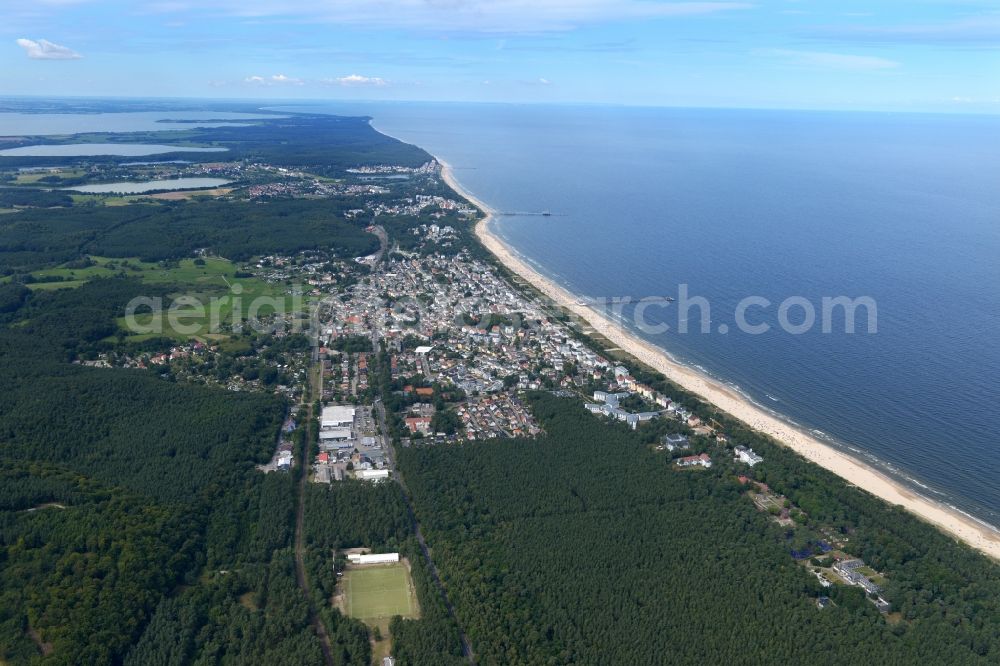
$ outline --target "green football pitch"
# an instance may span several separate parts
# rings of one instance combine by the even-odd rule
[[[415,592],[408,572],[404,564],[399,564],[362,567],[346,570],[342,582],[346,598],[347,615],[366,621],[372,621],[390,618],[395,615],[410,618],[418,617],[418,607],[415,597]]]

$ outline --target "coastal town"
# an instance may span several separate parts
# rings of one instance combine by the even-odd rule
[[[793,558],[811,571],[824,589],[834,584],[860,587],[882,614],[893,608],[877,582],[881,576],[842,549],[850,538],[807,526],[805,514],[749,476],[767,461],[751,447],[733,441],[714,421],[705,422],[685,404],[634,377],[628,368],[587,343],[538,295],[512,286],[489,264],[461,251],[452,255],[437,254],[411,258],[393,255],[344,290],[334,289],[335,281],[322,285],[333,292],[321,298],[319,356],[327,383],[320,435],[320,451],[313,465],[313,480],[324,484],[354,478],[374,482],[391,478],[390,441],[381,433],[359,427],[357,413],[370,414],[375,382],[372,367],[379,350],[384,350],[389,385],[399,402],[400,446],[423,446],[506,438],[530,438],[545,434],[519,395],[539,389],[577,400],[590,415],[632,430],[656,427],[663,431],[652,448],[672,457],[676,470],[709,470],[721,460],[728,471],[757,490],[747,497],[788,531],[788,548]],[[815,601],[820,610],[833,603],[828,595],[819,595]],[[335,404],[346,398],[358,407]]]
[[[892,608],[877,582],[879,575],[842,549],[849,537],[816,531],[824,527],[806,526],[806,515],[753,477],[755,469],[766,469],[765,457],[731,435],[685,395],[672,395],[637,377],[617,352],[602,350],[567,311],[538,292],[511,282],[494,263],[471,251],[467,237],[478,213],[466,203],[437,194],[423,194],[417,183],[434,184],[442,169],[433,161],[417,169],[389,166],[352,169],[348,181],[327,181],[293,169],[276,169],[260,163],[161,167],[153,176],[210,175],[238,180],[245,186],[216,196],[249,198],[353,196],[359,203],[344,214],[373,220],[368,229],[380,239],[377,253],[344,261],[318,248],[293,255],[267,254],[237,267],[239,274],[298,298],[306,312],[278,308],[255,323],[266,324],[267,335],[239,336],[240,344],[196,336],[147,353],[98,355],[83,364],[154,369],[178,381],[218,384],[232,391],[269,391],[282,394],[293,404],[301,399],[316,367],[321,408],[315,446],[309,450],[309,481],[318,484],[388,482],[395,478],[393,447],[483,445],[490,440],[538,438],[545,433],[523,396],[537,390],[574,400],[593,418],[642,434],[652,450],[668,457],[677,473],[714,472],[748,485],[747,498],[786,530],[791,557],[811,570],[822,587],[836,584],[860,587],[883,614]],[[296,465],[294,435],[299,427],[299,405],[288,416],[270,462],[259,467],[264,472],[286,473]],[[238,322],[230,322],[225,332],[239,334]],[[820,609],[833,602],[821,595],[816,601]]]
[[[938,523],[954,513],[922,496],[818,431],[807,431],[698,366],[667,354],[668,340],[639,334],[639,315],[612,292],[572,293],[574,280],[546,278],[533,253],[520,254],[500,235],[516,225],[561,225],[567,214],[539,203],[537,212],[495,212],[463,190],[449,167],[417,147],[388,140],[373,154],[363,141],[339,152],[311,148],[317,127],[341,132],[340,121],[287,119],[300,143],[289,149],[262,127],[262,142],[218,144],[203,138],[208,158],[30,161],[0,172],[9,243],[1,249],[16,266],[0,277],[0,307],[14,354],[8,385],[17,395],[3,431],[37,458],[34,467],[6,474],[20,498],[8,506],[8,525],[30,528],[4,551],[30,573],[30,552],[47,548],[30,523],[83,513],[71,486],[93,495],[95,511],[148,505],[172,508],[155,530],[170,539],[156,568],[192,544],[189,555],[164,583],[147,631],[150,650],[189,615],[204,618],[224,613],[227,635],[260,637],[254,654],[271,656],[275,635],[308,663],[477,663],[557,663],[586,660],[584,625],[612,620],[616,629],[642,627],[649,617],[681,619],[696,658],[705,621],[739,629],[738,651],[747,640],[746,608],[779,655],[793,639],[825,651],[825,639],[855,634],[876,653],[891,641],[921,654],[921,634],[929,627],[960,627],[970,653],[991,657],[989,629],[970,620],[991,602],[977,555],[948,540],[966,527],[960,520],[940,534],[905,511]],[[615,632],[647,652],[605,652],[607,662],[644,663],[650,653],[682,663],[672,634]],[[43,655],[52,636],[28,610],[4,628],[31,655]],[[65,401],[69,411],[47,416],[20,386],[55,371],[37,390]],[[592,618],[563,613],[573,598],[593,608]],[[614,619],[599,600],[630,598]],[[350,133],[372,136],[368,119],[356,119]],[[681,308],[679,297],[651,296],[659,306]],[[523,646],[506,640],[527,625]],[[728,632],[704,632],[705,640],[729,639]],[[78,577],[65,561],[54,569]],[[170,607],[174,595],[192,608]]]

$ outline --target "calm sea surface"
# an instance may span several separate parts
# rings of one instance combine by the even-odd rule
[[[504,215],[494,227],[512,246],[547,275],[581,296],[600,298],[678,297],[680,284],[710,303],[711,332],[699,333],[697,309],[688,313],[689,334],[677,332],[685,315],[674,305],[646,309],[648,322],[670,324],[669,332],[643,335],[675,356],[734,386],[760,404],[805,427],[822,433],[887,471],[922,487],[923,492],[1000,525],[1000,160],[1000,117],[482,105],[369,103],[287,108],[372,115],[376,128],[420,146],[450,162],[462,184],[499,211],[552,213],[551,217]],[[801,336],[780,331],[777,305],[792,296],[808,300],[820,315],[823,296],[871,297],[877,304],[877,332],[869,335],[863,315],[855,335],[843,334],[843,318],[833,320],[835,333],[823,334],[819,323]],[[739,301],[748,296],[766,297],[772,306],[751,308],[748,320],[773,326],[761,336],[739,332],[734,314]],[[801,322],[802,309],[791,308],[790,320]]]

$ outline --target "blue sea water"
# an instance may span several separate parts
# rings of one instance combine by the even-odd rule
[[[711,303],[711,333],[700,333],[695,309],[688,334],[680,334],[677,305],[646,310],[652,322],[667,321],[670,332],[645,336],[677,357],[740,389],[756,402],[832,439],[928,495],[1000,526],[1000,235],[1000,121],[999,117],[729,110],[687,110],[596,107],[415,104],[383,104],[331,106],[331,111],[368,114],[378,129],[421,146],[451,163],[461,184],[500,211],[551,211],[552,217],[501,216],[493,228],[541,271],[578,294],[595,298],[677,296],[679,284]],[[842,318],[833,318],[834,333],[823,334],[819,322],[808,334],[792,335],[778,328],[777,305],[793,295],[810,300],[820,317],[822,296],[872,297],[877,305],[877,333],[867,334],[867,317],[859,316],[858,333],[844,334]],[[763,336],[741,333],[733,315],[740,299],[757,295],[774,303],[768,310],[752,309],[746,319],[773,325]],[[793,308],[789,319],[798,324],[803,314]]]

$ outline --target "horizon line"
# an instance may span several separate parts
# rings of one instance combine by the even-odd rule
[[[739,105],[626,103],[586,101],[525,101],[394,99],[363,99],[288,97],[270,99],[254,97],[168,96],[91,95],[46,95],[6,93],[0,95],[0,99],[75,100],[100,100],[115,101],[120,100],[143,101],[194,101],[232,103],[250,103],[263,106],[272,106],[302,104],[414,104],[561,107],[595,107],[629,109],[652,109],[734,111],[752,111],[890,114],[973,116],[1000,116],[1000,110],[978,109],[928,109],[888,107],[850,107]],[[0,111],[1,114],[15,111]]]

